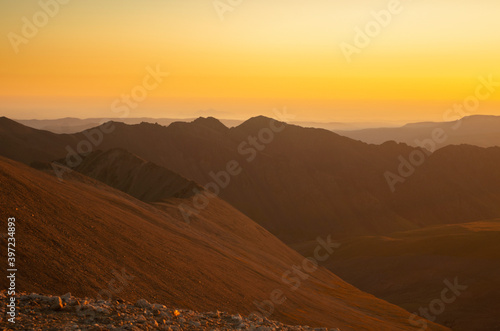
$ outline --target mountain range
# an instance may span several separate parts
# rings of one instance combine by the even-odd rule
[[[176,122],[167,127],[148,123],[133,125],[113,122],[76,134],[56,134],[29,128],[7,119],[0,119],[0,136],[4,143],[0,147],[0,154],[25,163],[65,159],[67,166],[79,161],[78,151],[122,149],[174,172],[203,186],[219,182],[221,197],[287,243],[295,244],[312,239],[321,234],[328,233],[338,238],[355,235],[376,235],[419,228],[428,225],[461,223],[500,217],[500,171],[496,165],[500,158],[500,147],[484,148],[469,146],[448,146],[431,154],[407,145],[388,142],[381,145],[367,144],[347,138],[326,130],[300,127],[276,122],[266,117],[255,117],[234,128],[228,128],[215,118],[200,118],[190,123]],[[238,175],[229,175],[226,171],[229,164],[237,164]],[[275,133],[269,128],[279,124],[281,131]],[[185,206],[196,209],[192,201]]]
[[[67,117],[68,118],[38,120],[40,119],[22,120],[18,118],[17,122],[36,129],[50,131],[54,133],[75,133],[90,129],[108,121],[120,122],[131,125],[134,124],[139,124],[143,122],[167,126],[175,122],[190,122],[197,118],[174,119],[170,118],[136,118],[124,117],[103,119],[105,118],[93,118],[83,119]],[[365,122],[325,122],[303,121],[294,121],[289,123],[307,127],[321,128],[334,131],[337,130],[358,130],[366,128],[382,127],[385,123]],[[229,127],[239,126],[244,120],[229,119],[220,119],[220,121]]]
[[[206,224],[206,228],[195,232],[209,241],[215,237],[210,231],[218,225],[239,235],[247,234],[252,244],[235,240],[224,248],[228,251],[240,251],[248,260],[259,255],[258,262],[271,258],[247,251],[232,245],[255,245],[275,257],[293,253],[300,260],[300,255],[290,251],[280,253],[273,247],[282,241],[304,256],[310,256],[319,237],[334,238],[341,246],[323,266],[362,290],[413,312],[435,301],[443,287],[443,280],[463,280],[470,290],[435,318],[436,322],[457,330],[491,330],[498,322],[492,311],[500,298],[495,281],[499,257],[493,253],[499,230],[496,219],[500,218],[500,147],[482,147],[470,145],[450,145],[430,150],[390,141],[378,145],[361,142],[324,129],[299,127],[259,116],[231,128],[214,118],[199,118],[191,122],[175,122],[166,126],[148,123],[129,125],[119,122],[109,122],[82,132],[71,134],[59,134],[30,128],[6,118],[0,118],[0,155],[30,165],[46,173],[49,191],[68,185],[87,185],[81,191],[94,187],[139,205],[155,215],[175,219],[179,227]],[[280,320],[290,323],[340,326],[338,319],[330,321],[319,313],[310,319],[296,312],[281,310]],[[35,170],[4,159],[13,168],[23,169],[22,173],[7,176],[13,178],[41,175]],[[277,243],[268,245],[257,233],[246,230],[250,223]],[[142,214],[120,200],[117,205],[142,219]],[[233,305],[242,313],[249,312],[248,300]],[[353,329],[378,329],[364,320]],[[318,301],[317,310],[323,311],[326,298],[310,298]],[[333,294],[321,285],[314,285],[322,289],[310,295]],[[277,263],[274,274],[279,275],[286,270],[285,265]],[[246,219],[246,226],[235,225],[227,220]],[[217,306],[230,312],[230,306],[217,302],[209,308]],[[40,179],[33,179],[18,185],[29,187]],[[166,221],[155,219],[152,223],[159,226]],[[228,238],[236,234],[220,233],[221,237]],[[188,306],[192,309],[203,310],[205,306]],[[266,275],[261,269],[251,273]],[[110,202],[92,202],[106,206]],[[176,305],[178,298],[169,297]],[[64,197],[78,195],[67,192]],[[208,241],[204,247],[212,251]],[[100,195],[93,191],[92,199]],[[252,292],[248,287],[240,292]],[[183,231],[181,237],[190,238]],[[249,281],[249,275],[240,278]]]
[[[337,327],[343,330],[399,330],[418,329],[415,325],[408,326],[410,314],[402,309],[358,290],[322,267],[305,272],[304,258],[281,242],[267,231],[220,199],[213,198],[209,206],[190,224],[186,224],[176,207],[186,198],[172,196],[154,204],[147,204],[91,178],[74,171],[61,182],[51,174],[30,168],[15,161],[0,157],[0,193],[5,198],[0,201],[1,216],[17,218],[16,236],[19,243],[17,264],[27,271],[18,274],[17,285],[25,291],[45,293],[65,293],[71,291],[77,295],[95,298],[136,300],[145,298],[150,301],[171,304],[181,308],[202,311],[223,311],[245,314],[255,313],[293,324]],[[130,160],[131,155],[120,151],[115,151],[99,157],[114,159],[118,157]],[[327,254],[332,249],[325,237],[321,254]],[[446,328],[427,322],[434,331]],[[285,274],[288,278],[288,282],[282,281]],[[7,242],[2,241],[3,252]]]
[[[334,130],[338,133],[351,138],[365,142],[375,144],[380,144],[387,141],[393,141],[405,143],[411,146],[427,148],[432,150],[451,145],[469,144],[484,147],[500,146],[500,116],[486,115],[472,115],[457,120],[444,122],[429,122],[411,123],[401,127],[379,128],[370,128],[358,130]]]

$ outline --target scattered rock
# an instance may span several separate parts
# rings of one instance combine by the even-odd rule
[[[150,308],[151,306],[151,305],[148,301],[144,299],[141,299],[136,302],[136,307],[143,308]]]
[[[42,296],[38,294],[32,293],[29,295],[29,298],[32,300],[40,299]]]
[[[159,304],[153,304],[152,303],[151,308],[155,310],[159,310],[166,309],[166,306]]]
[[[190,321],[189,324],[195,327],[200,327],[201,325],[201,323],[197,321]]]
[[[233,315],[231,318],[233,322],[237,323],[241,323],[243,321],[243,317],[242,319],[241,315],[237,314],[239,315]]]
[[[71,293],[69,293],[69,292],[61,296],[61,299],[66,302],[70,300],[72,298]]]
[[[218,311],[206,313],[200,313],[189,310],[175,310],[160,304],[151,304],[145,299],[138,300],[135,305],[121,300],[110,301],[75,298],[69,293],[62,296],[46,296],[35,294],[19,293],[17,298],[19,302],[15,330],[62,330],[79,331],[130,330],[134,331],[149,330],[198,330],[202,331],[221,330],[247,330],[270,331],[280,330],[311,331],[327,331],[327,328],[318,328],[314,329],[307,326],[289,326],[254,315],[247,318],[239,314],[233,315]],[[5,307],[9,298],[5,295],[6,291],[0,291],[0,307]],[[342,331],[339,329],[330,329],[330,331]],[[0,330],[2,325],[3,320],[0,320]]]
[[[63,309],[64,307],[64,305],[62,301],[61,297],[55,297],[52,304],[51,309],[55,311],[59,311]]]
[[[100,307],[98,307],[97,309],[96,307],[96,312],[108,315],[109,313],[110,315],[110,311],[108,309]]]

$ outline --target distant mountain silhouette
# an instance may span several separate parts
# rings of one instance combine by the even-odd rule
[[[134,124],[139,124],[143,122],[152,123],[157,123],[161,125],[167,126],[175,122],[190,122],[197,118],[176,119],[166,118],[111,118],[107,119],[101,118],[90,118],[86,119],[72,118],[67,118],[44,120],[15,120],[18,122],[29,127],[41,130],[46,130],[55,133],[75,133],[90,129],[97,126],[101,123],[110,121],[119,122],[131,125]],[[355,122],[351,123],[345,122],[326,122],[294,121],[289,123],[306,127],[321,128],[334,131],[337,130],[358,130],[366,128],[372,128],[385,126],[387,124],[372,122]],[[242,120],[228,119],[219,119],[226,127],[233,127],[242,123]],[[392,123],[390,126],[394,126]]]
[[[111,121],[124,123],[129,125],[138,124],[145,122],[155,124],[155,123],[166,126],[170,125],[172,123],[180,121],[192,121],[197,118],[178,119],[168,118],[111,118],[107,119],[101,118],[90,118],[86,119],[72,118],[67,118],[44,120],[16,120],[17,122],[32,128],[49,131],[55,133],[76,133],[93,128],[100,125],[102,123]],[[234,126],[238,125],[243,121],[237,120],[225,119],[221,121],[228,126]]]
[[[442,142],[437,143],[435,148],[440,148],[450,145],[467,144],[485,147],[500,146],[500,116],[475,115],[466,117],[460,120],[449,122],[433,122],[413,123],[397,128],[377,128],[352,131],[335,131],[338,133],[354,139],[369,143],[380,144],[384,142],[392,140],[414,146],[429,145],[424,142],[434,138],[433,132],[436,130],[442,131],[441,135],[446,135]]]

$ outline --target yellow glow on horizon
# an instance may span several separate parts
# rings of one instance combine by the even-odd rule
[[[214,108],[234,118],[265,113],[271,104],[286,106],[304,118],[331,120],[352,118],[370,120],[388,119],[392,116],[398,119],[435,119],[442,115],[444,105],[462,100],[474,91],[479,76],[492,75],[500,80],[500,44],[495,32],[500,30],[500,3],[491,0],[479,3],[438,1],[431,3],[401,1],[402,10],[360,54],[354,54],[352,64],[346,61],[338,45],[343,42],[353,43],[355,26],[362,27],[372,19],[370,12],[386,9],[389,1],[359,1],[355,2],[319,0],[313,3],[296,0],[277,0],[272,2],[261,0],[244,1],[221,22],[210,1],[147,1],[115,0],[103,2],[91,0],[61,6],[60,11],[25,45],[20,45],[19,55],[14,52],[7,38],[0,45],[0,113],[13,117],[50,118],[64,113],[68,116],[88,117],[108,111],[110,101],[127,92],[142,80],[146,67],[159,65],[171,74],[161,86],[153,91],[137,111],[140,116],[160,117],[165,116],[188,117],[197,110]],[[6,37],[9,32],[21,33],[22,16],[30,17],[39,10],[38,1],[29,0],[21,3],[1,3],[0,10],[9,16],[0,23],[0,30]],[[500,115],[500,91],[485,102],[480,112]]]

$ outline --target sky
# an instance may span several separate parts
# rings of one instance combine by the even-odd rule
[[[273,109],[284,108],[298,120],[333,122],[402,122],[453,119],[449,109],[474,97],[482,78],[500,82],[500,2],[496,0],[465,1],[461,0],[384,0],[313,0],[226,0],[222,1],[202,0],[39,0],[1,1],[0,42],[0,115],[18,119],[45,119],[67,117],[162,117],[185,118],[201,115],[240,119],[258,115],[273,115]],[[473,106],[465,114],[500,114],[500,86]]]

